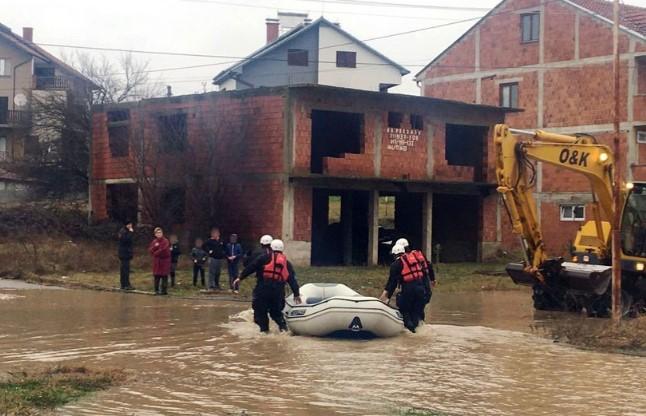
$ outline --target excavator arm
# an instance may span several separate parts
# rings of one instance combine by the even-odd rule
[[[602,274],[604,280],[607,276],[607,269],[598,267],[585,267],[549,258],[546,252],[533,194],[536,178],[535,162],[542,162],[584,175],[589,180],[593,202],[593,217],[592,224],[581,229],[592,230],[593,235],[584,240],[598,253],[608,253],[610,222],[613,217],[612,183],[614,160],[612,152],[607,146],[597,143],[593,137],[584,135],[578,136],[561,135],[542,131],[527,131],[510,129],[507,125],[495,125],[494,140],[496,159],[496,172],[498,187],[511,221],[513,231],[520,236],[525,258],[523,265],[514,264],[508,266],[508,272],[517,283],[545,285],[548,278],[561,280],[558,284],[568,284],[576,286],[585,285],[584,280],[597,280],[594,284],[598,286]]]

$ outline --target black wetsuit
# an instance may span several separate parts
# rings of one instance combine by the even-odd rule
[[[255,272],[257,281],[252,298],[252,307],[254,311],[254,321],[260,328],[261,332],[268,332],[269,328],[269,323],[268,314],[276,323],[281,331],[288,330],[285,322],[282,311],[284,307],[285,287],[285,282],[281,282],[263,278],[263,274],[264,266],[272,261],[273,253],[267,253],[258,256],[247,265],[240,276],[241,280]],[[300,296],[299,287],[292,264],[287,260],[287,267],[289,275],[287,283],[296,297]]]

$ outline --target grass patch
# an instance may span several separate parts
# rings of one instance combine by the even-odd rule
[[[587,349],[597,349],[618,351],[646,355],[646,317],[641,317],[636,319],[624,320],[617,324],[608,319],[566,320],[552,323],[548,328],[549,333],[554,339]]]
[[[514,284],[504,272],[504,265],[497,263],[457,263],[455,264],[441,264],[438,268],[438,285],[435,290],[439,293],[464,291],[517,290],[523,288]],[[389,268],[381,266],[375,267],[296,267],[297,279],[301,285],[308,283],[343,283],[367,296],[379,296],[386,282]],[[37,282],[68,286],[76,286],[99,289],[115,288],[119,286],[119,276],[116,267],[110,272],[93,272],[61,274],[52,274],[27,280]],[[185,297],[202,296],[202,286],[192,287],[192,270],[189,262],[181,262],[177,274],[178,285],[174,288],[169,288],[169,295]],[[149,292],[153,292],[153,279],[149,269],[136,268],[131,275],[131,282],[136,289]],[[241,293],[243,297],[250,296],[256,281],[253,276],[242,282]],[[228,287],[228,277],[224,268],[221,277],[221,286]]]
[[[125,373],[118,370],[95,371],[84,367],[74,367],[60,366],[38,372],[30,372],[10,373],[8,377],[0,382],[0,415],[35,415],[44,410],[51,410],[76,400],[91,393],[105,389],[121,383],[125,380]]]
[[[424,409],[413,408],[409,409],[405,409],[401,410],[396,413],[397,416],[449,416],[449,414],[442,412],[430,409]]]

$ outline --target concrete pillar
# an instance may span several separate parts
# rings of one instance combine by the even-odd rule
[[[433,250],[432,243],[433,240],[432,235],[433,209],[433,192],[428,192],[424,195],[423,212],[423,239],[422,248],[427,257],[431,259],[432,254]]]
[[[379,227],[379,191],[374,190],[369,192],[368,201],[368,255],[368,264],[373,266],[378,264],[378,251],[379,237],[378,233]]]
[[[343,237],[343,265],[352,265],[352,245],[353,217],[352,213],[353,209],[353,195],[351,191],[342,193],[341,204],[341,218]]]

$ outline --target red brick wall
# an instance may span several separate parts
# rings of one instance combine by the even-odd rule
[[[214,95],[177,97],[177,99],[144,101],[140,106],[131,109],[131,126],[137,126],[136,135],[141,135],[140,120],[144,119],[143,138],[154,141],[158,134],[157,116],[181,109],[187,113],[188,140],[195,145],[195,163],[204,163],[199,151],[200,146],[206,146],[208,140],[214,147],[215,160],[212,167],[219,173],[221,198],[220,205],[221,218],[212,218],[212,223],[220,225],[225,233],[238,232],[244,240],[255,240],[259,235],[267,233],[278,236],[282,232],[283,180],[269,175],[284,172],[283,154],[284,128],[284,97],[279,94],[257,95],[239,95],[218,94]],[[127,176],[118,160],[111,158],[107,142],[106,112],[96,112],[93,117],[93,187],[91,196],[95,220],[107,219],[106,200],[106,186],[98,181]],[[168,169],[173,169],[173,164],[169,163]]]
[[[544,62],[552,62],[565,61],[574,59],[575,53],[575,13],[573,9],[559,2],[547,2],[545,8],[545,20],[544,18],[545,33],[550,35],[545,37],[544,54]]]
[[[438,123],[433,123],[433,157],[433,165],[434,179],[440,181],[447,181],[470,182],[474,180],[474,168],[469,166],[455,166],[449,165],[446,159],[445,144],[446,129],[444,124]]]
[[[311,241],[312,215],[312,189],[308,187],[296,186],[294,189],[294,216],[293,239],[299,241]]]
[[[455,47],[442,56],[426,73],[426,77],[443,76],[475,71],[475,33],[470,33],[458,42]]]
[[[474,80],[466,80],[462,81],[456,81],[434,84],[425,86],[424,91],[424,96],[449,99],[471,103],[475,103],[476,99],[476,84]]]

